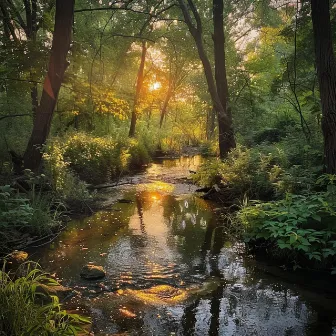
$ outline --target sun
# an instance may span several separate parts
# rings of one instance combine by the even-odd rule
[[[150,86],[150,90],[152,91],[160,89],[161,87],[162,86],[160,82],[155,82]]]

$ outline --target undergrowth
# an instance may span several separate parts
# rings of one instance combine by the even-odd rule
[[[245,197],[264,200],[275,199],[283,197],[287,192],[296,193],[304,192],[310,189],[322,168],[318,163],[317,155],[315,150],[309,146],[298,144],[296,148],[290,147],[286,142],[276,145],[261,145],[253,148],[249,148],[242,146],[238,146],[229,153],[227,158],[222,161],[218,159],[209,159],[201,166],[193,178],[196,183],[202,186],[212,187],[215,183],[220,186],[229,188],[233,198],[241,200]]]
[[[47,294],[39,292],[38,287],[42,284],[50,286],[59,285],[56,281],[39,269],[37,265],[30,263],[21,265],[25,268],[25,274],[13,280],[4,270],[0,270],[0,336],[29,336],[33,335],[46,336],[52,335],[57,336],[77,335],[81,332],[85,332],[83,325],[91,322],[87,319],[75,314],[70,314],[65,311],[60,304],[57,296],[50,296],[48,300],[52,302],[44,305],[40,302],[45,301]]]
[[[69,183],[69,176],[73,175],[88,183],[99,184],[118,177],[122,174],[127,172],[131,169],[142,166],[150,161],[151,152],[144,142],[139,141],[135,139],[116,139],[107,136],[103,137],[98,137],[84,133],[70,134],[63,139],[55,138],[50,141],[48,146],[44,155],[44,160],[49,171],[56,189],[59,191],[65,189],[65,195],[72,193],[66,190]]]
[[[305,266],[322,269],[334,269],[336,265],[336,183],[336,175],[322,175],[316,182],[317,186],[325,190],[304,195],[286,194],[285,198],[275,201],[265,203],[258,201],[251,202],[240,210],[237,215],[238,220],[245,226],[245,239],[250,247],[260,249],[274,257],[281,259],[293,264],[294,267]]]

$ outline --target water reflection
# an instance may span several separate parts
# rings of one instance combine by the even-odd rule
[[[335,301],[311,294],[258,271],[254,262],[245,256],[242,243],[227,242],[223,228],[219,227],[208,203],[191,195],[175,195],[174,186],[166,182],[139,184],[136,188],[126,190],[123,196],[130,203],[116,203],[111,210],[96,214],[89,218],[72,222],[68,229],[50,246],[41,250],[37,257],[43,265],[63,279],[63,284],[82,289],[82,295],[73,299],[73,304],[88,306],[94,319],[95,331],[111,335],[124,332],[133,335],[315,335],[327,336],[335,335]],[[99,284],[82,280],[79,276],[81,267],[89,262],[105,266],[107,277]],[[97,285],[108,290],[102,292],[97,289]]]

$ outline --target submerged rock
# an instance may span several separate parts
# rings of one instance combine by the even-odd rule
[[[83,267],[80,274],[81,277],[88,280],[94,280],[101,279],[105,277],[106,273],[103,267],[101,266],[97,266],[89,264],[84,266]]]
[[[187,291],[184,289],[177,288],[167,285],[158,285],[150,288],[139,290],[132,290],[130,289],[126,290],[126,294],[129,295],[135,299],[139,300],[147,304],[160,306],[169,305],[175,305],[180,303],[187,299],[188,295]]]

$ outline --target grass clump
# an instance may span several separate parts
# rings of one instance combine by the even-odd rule
[[[0,336],[27,336],[34,335],[47,336],[52,335],[57,336],[76,335],[84,331],[83,325],[89,323],[87,319],[75,314],[70,314],[63,310],[56,296],[50,296],[48,300],[52,303],[44,304],[39,304],[38,302],[46,301],[46,294],[39,293],[38,289],[41,283],[51,286],[58,285],[58,283],[40,270],[36,265],[31,263],[22,265],[26,267],[26,274],[13,280],[4,270],[0,271]]]
[[[4,250],[14,248],[11,245],[16,243],[16,240],[20,240],[21,234],[28,234],[34,236],[43,236],[52,233],[60,224],[60,216],[62,212],[53,201],[53,200],[38,193],[34,193],[32,198],[32,193],[26,194],[19,193],[19,192],[8,185],[0,186],[0,233],[1,241],[0,250]]]

